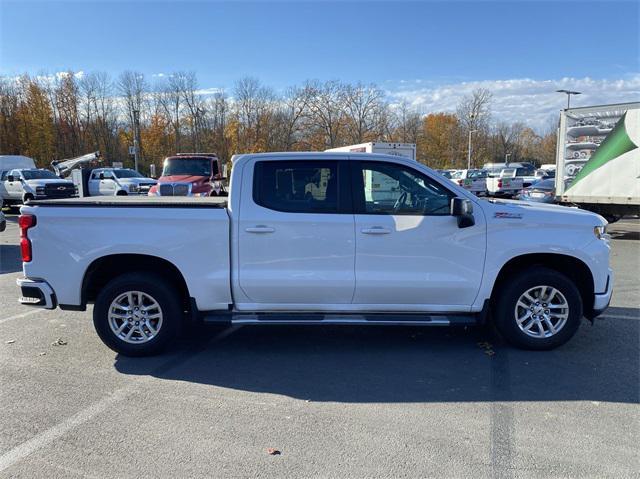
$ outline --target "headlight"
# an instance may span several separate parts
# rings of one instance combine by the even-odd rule
[[[594,229],[594,235],[599,239],[601,239],[608,240],[608,236],[606,233],[606,225],[602,226],[595,226]]]

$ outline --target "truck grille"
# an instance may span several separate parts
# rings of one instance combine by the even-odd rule
[[[66,198],[71,197],[75,195],[75,185],[71,184],[61,183],[51,183],[45,185],[44,190],[44,195],[48,198]]]
[[[149,192],[150,188],[156,184],[157,183],[142,183],[140,184],[139,185],[139,192],[141,195],[145,195]]]
[[[164,183],[159,186],[159,191],[161,196],[187,196],[189,193],[189,184],[179,183],[174,184],[170,183]]]

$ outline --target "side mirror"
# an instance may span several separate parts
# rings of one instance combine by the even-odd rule
[[[105,179],[104,173],[102,171],[99,176],[100,179],[103,180]]]
[[[464,228],[472,226],[476,223],[473,214],[473,205],[471,201],[467,199],[456,197],[451,200],[451,205],[450,209],[451,215],[457,218],[458,226],[460,228]]]
[[[10,182],[11,182],[15,181],[15,177],[12,175],[8,175],[7,177],[7,181]]]

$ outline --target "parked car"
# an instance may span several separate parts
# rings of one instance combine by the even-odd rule
[[[485,170],[473,169],[465,169],[461,170],[458,170],[452,174],[450,180],[469,191],[477,195],[485,195],[487,191],[486,177],[487,179],[489,173]]]
[[[76,188],[72,181],[60,179],[53,172],[43,169],[13,169],[2,173],[0,177],[0,194],[7,205],[24,203],[30,200],[36,199],[59,198],[68,198],[76,195]]]
[[[555,179],[545,179],[536,182],[532,185],[522,190],[517,199],[525,201],[529,201],[547,203],[555,203]]]
[[[452,175],[452,172],[449,170],[435,170],[443,176],[448,179],[451,179]]]
[[[535,171],[535,177],[537,181],[547,179],[551,179],[555,178],[555,169],[543,169],[541,168]]]
[[[150,196],[191,196],[202,197],[226,195],[226,189],[224,184],[223,171],[221,160],[214,154],[200,153],[182,153],[175,156],[169,157],[164,160],[163,172],[157,183],[149,191]]]
[[[585,211],[551,205],[482,200],[425,166],[405,157],[377,154],[298,152],[238,155],[234,160],[230,197],[202,199],[125,197],[38,201],[23,207],[20,216],[24,278],[18,279],[22,304],[82,311],[92,302],[94,325],[103,342],[123,355],[153,354],[172,343],[186,318],[230,324],[468,325],[492,321],[507,340],[519,347],[550,350],[572,338],[584,316],[591,319],[602,313],[611,299],[613,278],[609,263],[609,245],[603,217]],[[386,198],[392,184],[394,200]],[[374,176],[384,182],[366,182]]]
[[[155,185],[157,181],[144,176],[137,171],[132,169],[118,168],[99,168],[91,171],[90,177],[88,181],[89,195],[94,196],[143,195],[147,195],[151,187]]]

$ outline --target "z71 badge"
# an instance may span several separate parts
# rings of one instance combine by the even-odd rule
[[[497,212],[495,213],[494,214],[494,218],[518,219],[522,219],[522,214],[518,213],[501,212]]]

